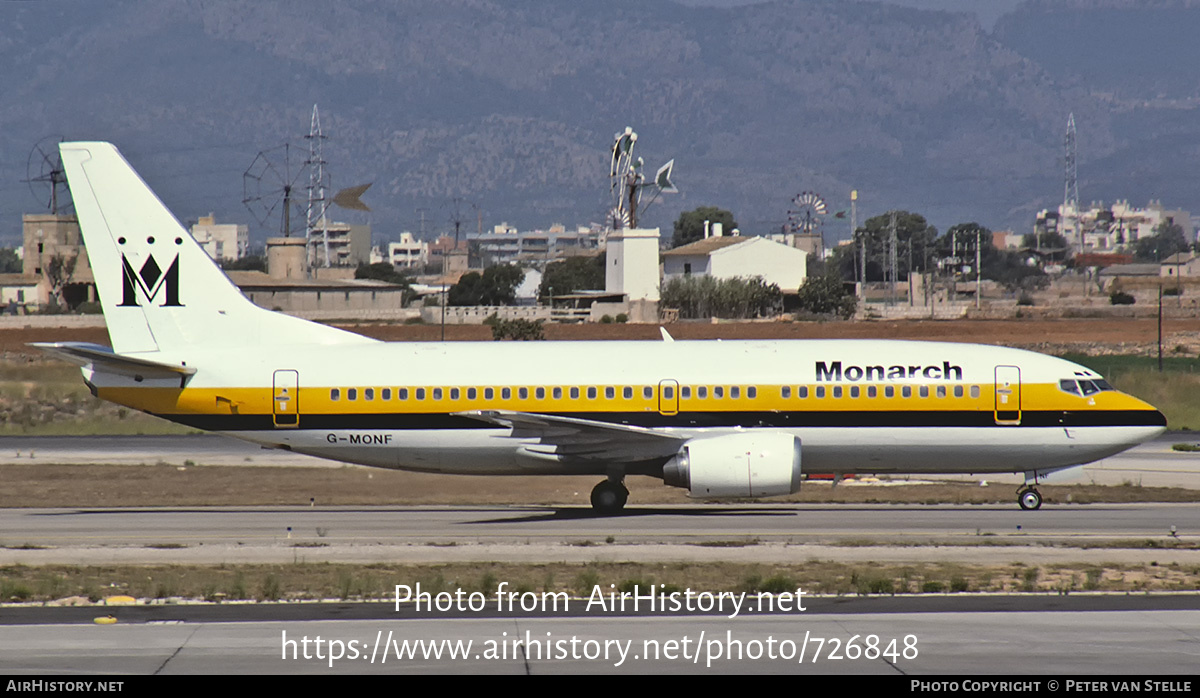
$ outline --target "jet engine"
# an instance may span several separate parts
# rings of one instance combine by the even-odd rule
[[[663,476],[666,484],[688,489],[690,497],[754,497],[783,495],[798,492],[801,481],[801,440],[791,434],[775,432],[748,432],[720,436],[696,438],[685,443],[679,453],[664,466]]]

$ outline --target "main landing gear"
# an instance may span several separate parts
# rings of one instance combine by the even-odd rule
[[[601,515],[608,515],[615,514],[621,511],[627,502],[629,492],[620,480],[606,479],[595,486],[591,493],[591,502],[594,512]]]
[[[1038,471],[1027,471],[1025,474],[1025,484],[1017,491],[1018,503],[1023,510],[1036,510],[1040,508],[1042,504],[1042,496],[1037,489],[1038,479]]]

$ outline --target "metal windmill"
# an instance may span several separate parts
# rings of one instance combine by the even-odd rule
[[[29,185],[31,193],[38,202],[53,214],[58,214],[60,207],[64,209],[70,208],[72,204],[64,202],[60,195],[60,187],[69,198],[69,190],[58,147],[64,139],[60,136],[48,136],[40,140],[33,146],[27,161],[26,181]]]
[[[263,227],[269,227],[276,215],[280,216],[280,232],[285,237],[291,237],[292,230],[291,213],[294,205],[299,216],[304,213],[295,200],[296,185],[303,170],[298,164],[292,162],[296,156],[288,142],[279,146],[259,152],[243,176],[243,203]]]
[[[793,208],[788,210],[788,225],[791,232],[796,233],[811,234],[815,232],[821,233],[822,219],[827,212],[826,204],[820,195],[810,191],[804,191],[793,198],[791,203]]]
[[[675,193],[679,191],[670,181],[674,163],[673,158],[658,169],[652,181],[647,182],[642,169],[644,163],[641,157],[634,157],[634,148],[638,137],[631,127],[626,127],[623,133],[614,135],[610,171],[610,192],[613,198],[613,206],[607,216],[612,229],[634,228],[638,225],[639,207],[644,189],[653,189],[653,195],[646,205],[646,209],[663,193]]]

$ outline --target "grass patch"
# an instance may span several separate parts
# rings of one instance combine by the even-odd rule
[[[249,600],[354,599],[387,602],[392,596],[395,584],[419,584],[431,594],[459,589],[493,594],[499,582],[508,582],[511,590],[563,592],[586,599],[598,585],[603,592],[643,589],[785,593],[801,589],[808,595],[872,595],[987,592],[1068,593],[1081,590],[1124,592],[1200,590],[1200,565],[1109,564],[1101,566],[1086,563],[1033,567],[940,563],[892,564],[810,561],[786,565],[727,563],[591,563],[499,564],[455,563],[416,565],[311,563],[231,565],[84,566],[15,566],[0,568],[0,600],[7,602],[41,602],[76,595],[96,599],[121,593],[148,599]]]

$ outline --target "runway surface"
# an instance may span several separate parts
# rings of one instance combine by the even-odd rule
[[[187,464],[298,467],[342,467],[342,463],[276,450],[272,450],[218,435],[207,434],[183,436],[0,437],[0,465],[17,463],[151,465],[159,464],[182,465]],[[1170,486],[1200,489],[1200,453],[1172,451],[1171,446],[1178,443],[1200,443],[1200,433],[1174,432],[1113,457],[1051,475],[1046,481],[1057,484],[1116,484],[1131,483],[1147,486]],[[1020,475],[990,475],[985,478],[974,476],[955,476],[949,479],[986,480],[999,483],[1021,483]]]
[[[1058,612],[830,613],[810,612],[746,617],[672,615],[620,617],[505,617],[296,621],[118,623],[114,625],[8,625],[0,635],[0,674],[177,674],[510,673],[514,674],[623,673],[759,673],[884,675],[1003,674],[1025,679],[1038,674],[1071,675],[1073,679],[1108,674],[1134,674],[1161,677],[1193,674],[1200,659],[1200,610],[1131,610]]]
[[[1056,561],[1060,560],[1200,563],[1200,549],[1161,549],[1168,542],[1188,544],[1200,540],[1200,506],[1193,504],[1130,504],[1048,505],[1037,511],[1022,511],[1011,505],[845,505],[779,504],[712,505],[696,504],[629,508],[621,517],[596,517],[587,508],[434,506],[105,509],[0,509],[0,564],[191,562],[195,563],[309,561],[374,562],[659,560],[801,561],[808,559],[920,559]],[[1114,541],[1123,549],[1119,555],[1101,547]],[[1148,539],[1160,542],[1153,546],[1142,545]]]

